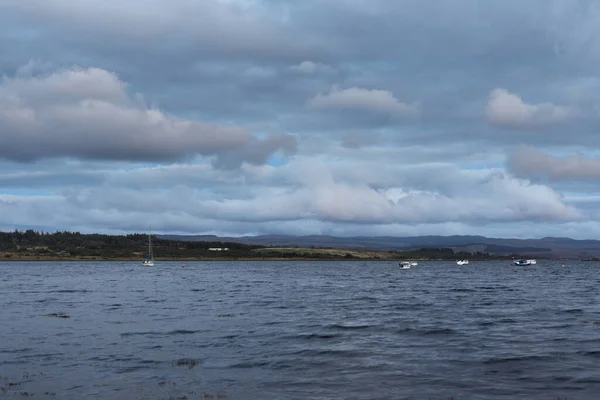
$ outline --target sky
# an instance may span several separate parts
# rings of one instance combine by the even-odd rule
[[[33,229],[53,232],[57,230],[119,234],[152,231],[156,233],[229,235],[233,236],[269,234],[357,236],[482,235],[490,237],[540,238],[550,236],[596,239],[600,227],[600,0],[77,0],[0,0],[0,230]]]

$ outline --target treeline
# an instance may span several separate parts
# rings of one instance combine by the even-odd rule
[[[458,260],[463,259],[478,260],[495,259],[503,257],[493,256],[486,252],[475,252],[475,253],[460,251],[462,252],[456,252],[450,248],[419,248],[419,249],[410,251],[394,252],[393,253],[397,254],[406,259],[419,259],[442,260]]]
[[[144,234],[112,235],[94,234],[82,234],[78,232],[59,231],[52,233],[30,230],[22,231],[16,230],[12,232],[0,232],[0,252],[32,255],[83,256],[112,258],[135,257],[147,254],[148,242],[148,236]],[[264,246],[249,245],[225,242],[188,242],[160,239],[152,235],[153,251],[157,257],[200,257],[204,256],[217,257],[241,257],[249,255],[253,249],[260,248]],[[208,248],[227,248],[227,251],[212,251]]]
[[[12,232],[0,232],[0,256],[4,259],[56,259],[82,258],[103,259],[138,259],[145,258],[148,250],[148,236],[144,234],[110,235],[96,234],[83,234],[79,232],[59,231],[52,233],[30,230],[22,231],[16,230]],[[152,236],[153,252],[156,258],[173,259],[232,259],[243,258],[262,259],[266,258],[291,259],[296,258],[329,260],[338,259],[365,259],[365,255],[353,250],[340,250],[332,253],[322,252],[318,248],[306,249],[283,249],[270,246],[250,245],[233,242],[219,242],[186,241],[163,239]],[[487,253],[456,252],[450,248],[421,248],[407,251],[371,252],[366,258],[408,260],[412,259],[429,260],[452,260],[461,259],[480,260],[506,258],[510,257],[492,256]],[[213,248],[224,249],[219,252]]]

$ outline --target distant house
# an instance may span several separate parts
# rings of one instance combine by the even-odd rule
[[[212,251],[227,251],[230,249],[228,248],[210,248],[207,250]]]

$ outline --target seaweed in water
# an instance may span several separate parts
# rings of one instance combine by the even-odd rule
[[[193,359],[181,359],[173,362],[172,365],[180,367],[194,368],[195,367],[199,364],[197,360]]]
[[[56,313],[44,314],[43,316],[49,317],[62,318],[69,318],[71,317],[67,314],[60,312],[62,313]]]

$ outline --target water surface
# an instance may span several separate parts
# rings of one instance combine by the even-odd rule
[[[514,267],[505,262],[479,262],[464,266],[440,262],[424,262],[409,270],[399,270],[396,262],[288,262],[189,262],[159,262],[152,269],[135,262],[0,262],[0,397],[27,396],[57,399],[171,399],[216,398],[231,399],[425,399],[557,399],[599,399],[600,383],[600,263],[541,261],[536,266]]]

